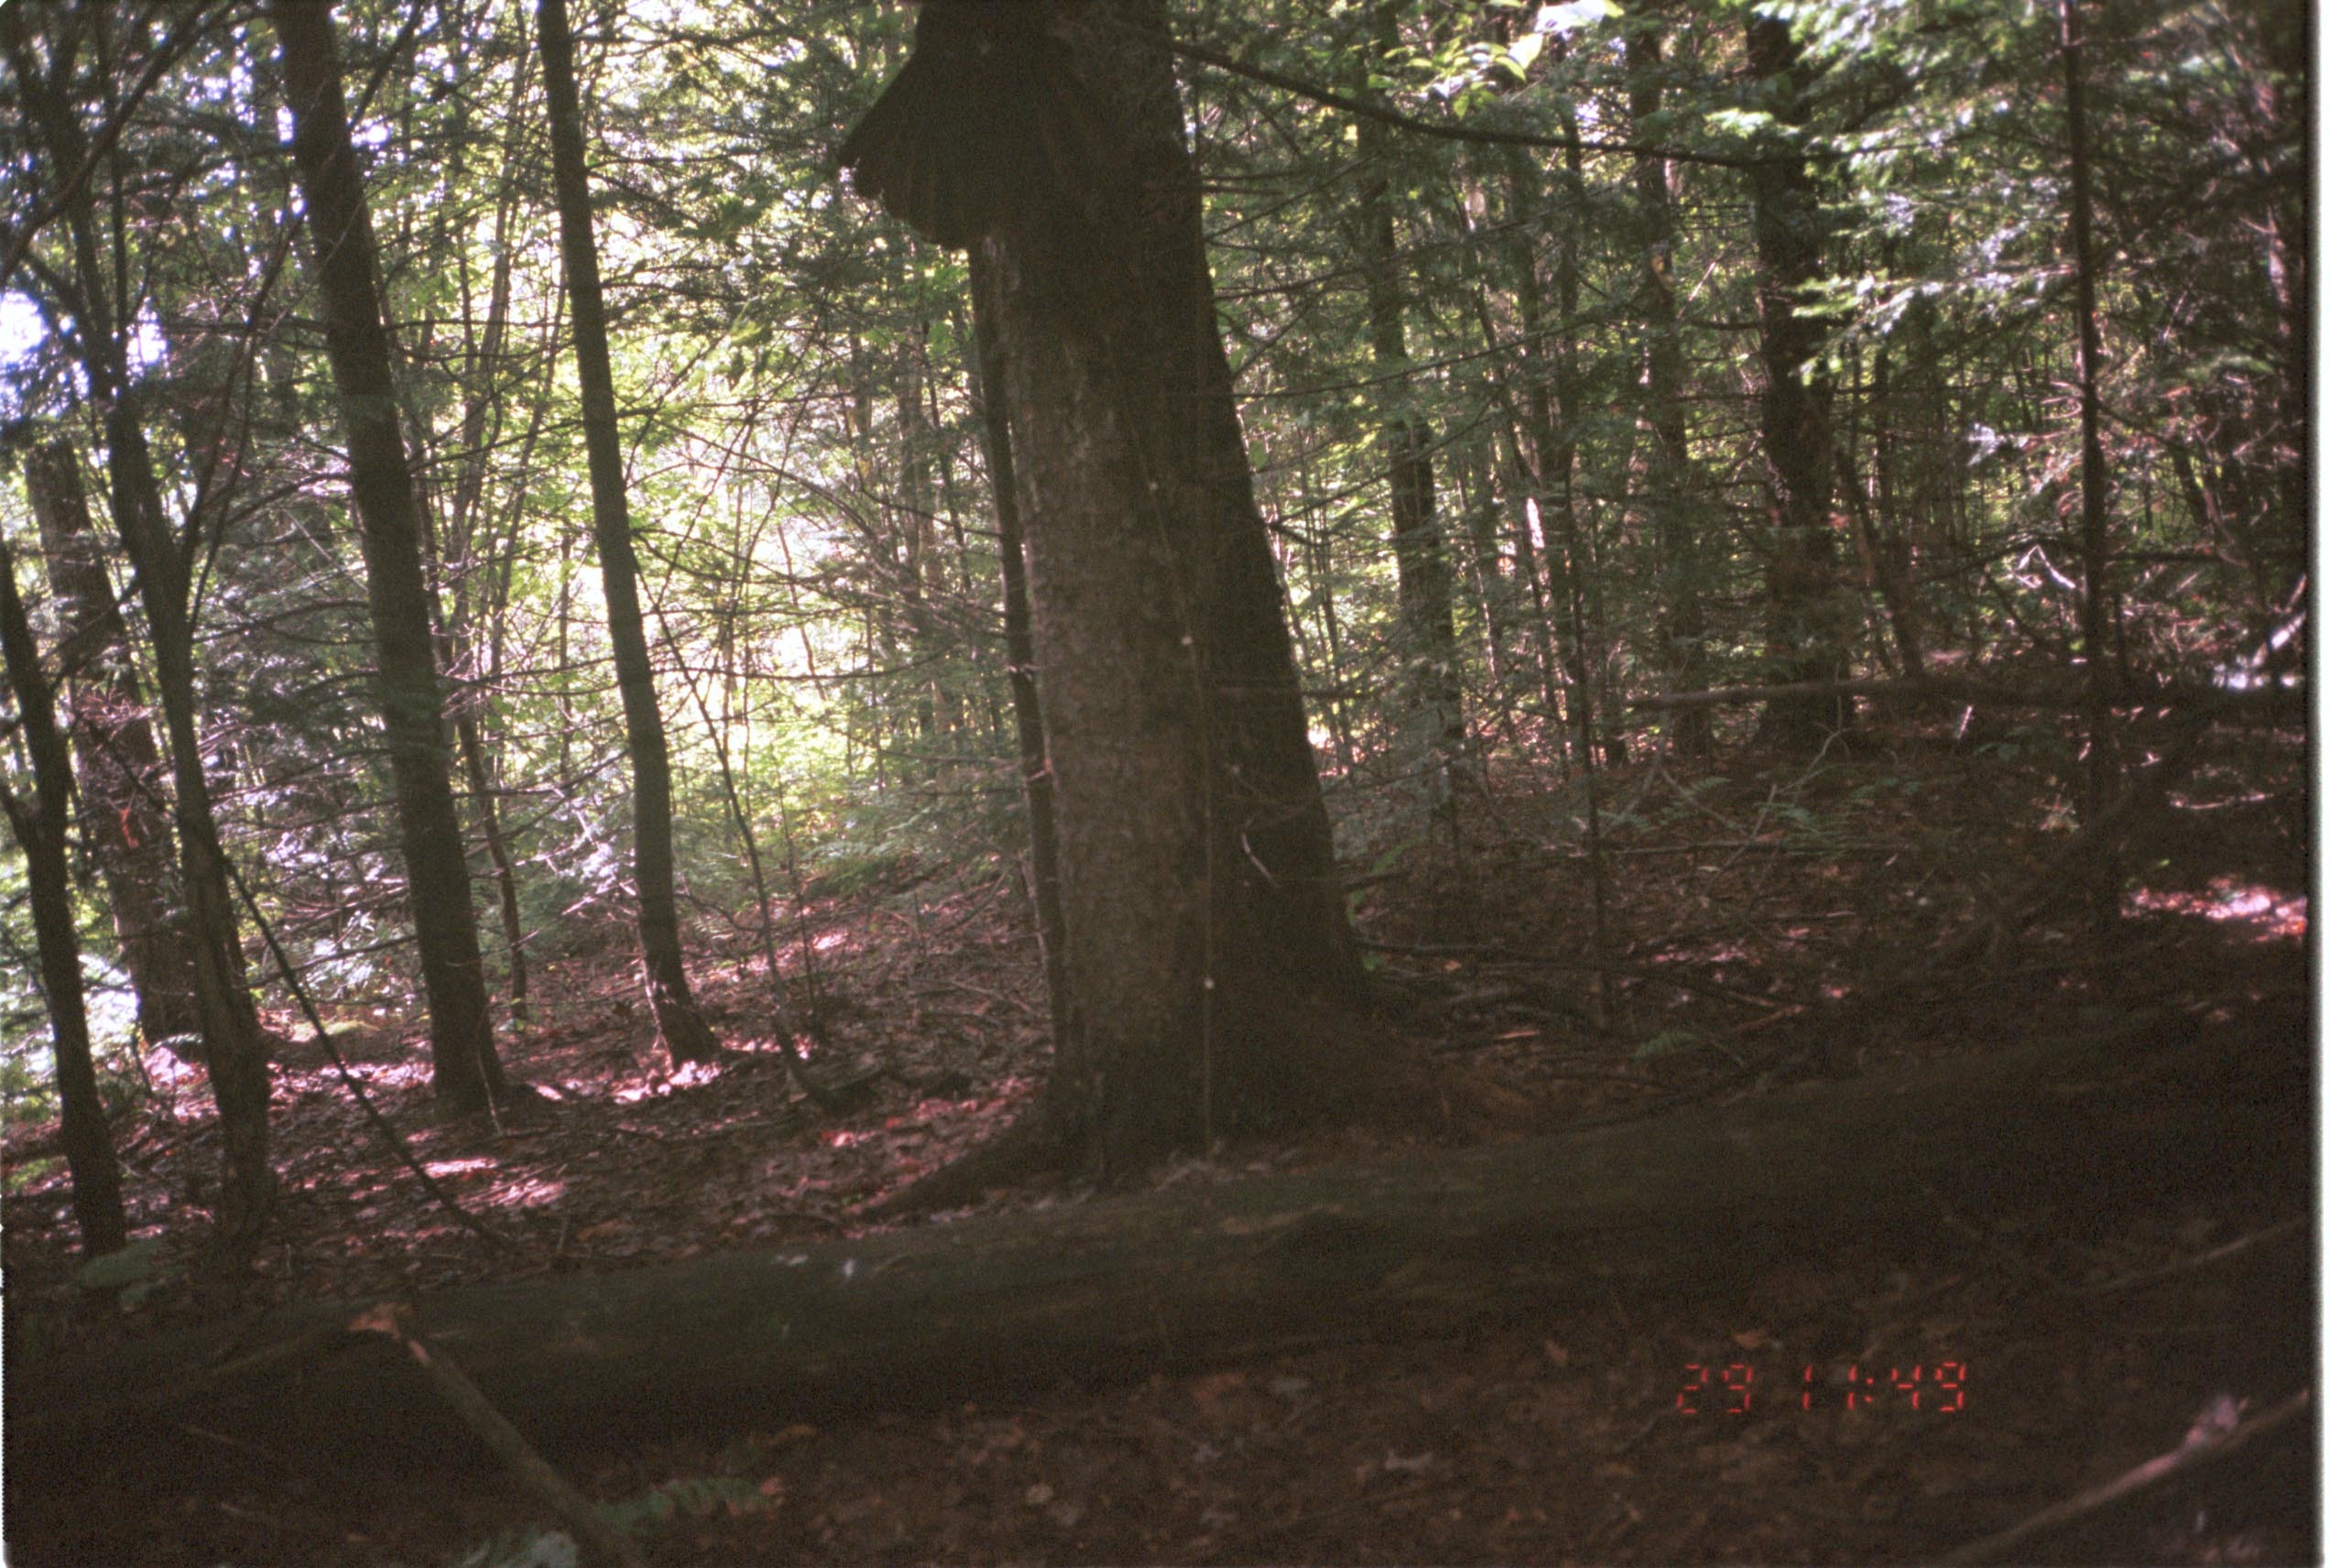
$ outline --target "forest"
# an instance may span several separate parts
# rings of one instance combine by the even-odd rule
[[[758,1563],[2320,1562],[2313,671],[2314,15],[2278,0],[0,0],[0,1050],[8,1562],[451,1568]]]

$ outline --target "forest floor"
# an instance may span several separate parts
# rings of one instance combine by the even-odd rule
[[[1611,1299],[1606,1311],[1445,1338],[1362,1343],[1113,1388],[1032,1388],[1023,1399],[742,1432],[561,1457],[568,1478],[629,1522],[650,1563],[1927,1563],[2315,1389],[2315,1192],[2232,1182],[2069,1226],[2044,1209],[1964,1216],[1942,1249],[1913,1261],[1846,1247],[1668,1302]],[[1466,808],[1464,844],[1363,831],[1351,856],[1358,924],[1382,975],[1413,1002],[1400,1027],[1476,1110],[1461,1127],[1360,1127],[1224,1149],[1159,1181],[1392,1160],[1433,1143],[1537,1135],[1716,1094],[1752,1095],[1802,1065],[1783,1047],[1845,998],[1862,998],[1843,1068],[2003,1049],[2150,1007],[2230,1018],[2265,1050],[2311,1050],[2311,789],[2299,736],[2228,730],[2129,844],[2123,918],[2107,934],[2063,907],[1900,1009],[1880,1004],[2070,832],[2058,786],[2011,751],[1911,741],[1802,762],[1729,754],[1718,775],[1639,762],[1601,779],[1606,905],[1597,942],[1576,785],[1498,766]],[[340,1071],[310,1044],[286,1052],[274,1104],[283,1202],[254,1288],[258,1300],[390,1298],[854,1233],[853,1213],[1007,1127],[1042,1081],[1048,1035],[1026,903],[1007,864],[902,858],[814,896],[781,952],[789,1007],[824,1032],[811,1069],[864,1084],[862,1105],[828,1116],[791,1091],[768,1029],[768,978],[736,922],[699,920],[702,992],[738,1058],[675,1073],[653,1052],[625,932],[576,941],[539,974],[535,1027],[505,1043],[506,1064],[546,1097],[502,1127],[432,1117],[416,1022],[390,1012],[343,1020],[340,1053],[437,1181],[519,1246],[496,1250],[432,1203],[354,1105]],[[572,1551],[505,1475],[362,1470],[191,1431],[158,1467],[127,1447],[112,1472],[8,1490],[11,1563],[554,1565]],[[150,1274],[127,1291],[80,1288],[52,1125],[9,1127],[5,1239],[10,1356],[104,1343],[216,1312],[188,1284],[215,1181],[216,1135],[200,1072],[158,1052],[115,1125]],[[2318,1562],[2314,1410],[2255,1443],[2029,1540],[2005,1562]],[[1693,1365],[1757,1368],[1755,1409],[1720,1387],[1682,1401]],[[1040,1186],[991,1194],[980,1214],[1084,1199]],[[1920,1409],[1889,1393],[1915,1377]]]

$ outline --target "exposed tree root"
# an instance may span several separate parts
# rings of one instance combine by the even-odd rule
[[[994,1189],[1032,1176],[1064,1171],[1066,1149],[1045,1107],[1040,1103],[1031,1107],[1000,1135],[945,1166],[856,1211],[857,1218],[871,1221],[896,1220],[970,1203]]]

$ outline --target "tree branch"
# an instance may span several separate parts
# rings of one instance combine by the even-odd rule
[[[1550,136],[1428,121],[1262,67],[1247,64],[1199,45],[1176,41],[1174,54],[1330,107],[1422,136],[1475,144],[1616,155],[1743,169],[1758,168],[1767,158],[1685,148],[1572,136]]]

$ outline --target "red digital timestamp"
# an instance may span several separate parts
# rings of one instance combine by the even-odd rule
[[[1817,1366],[1802,1366],[1799,1381],[1776,1396],[1753,1363],[1688,1364],[1674,1403],[1678,1414],[1747,1416],[1767,1408],[1776,1399],[1805,1411],[1829,1407],[1849,1410],[1879,1409],[1942,1415],[1965,1412],[1968,1365],[1963,1361],[1887,1367],[1880,1377],[1876,1367],[1856,1363],[1836,1370],[1824,1380]]]

